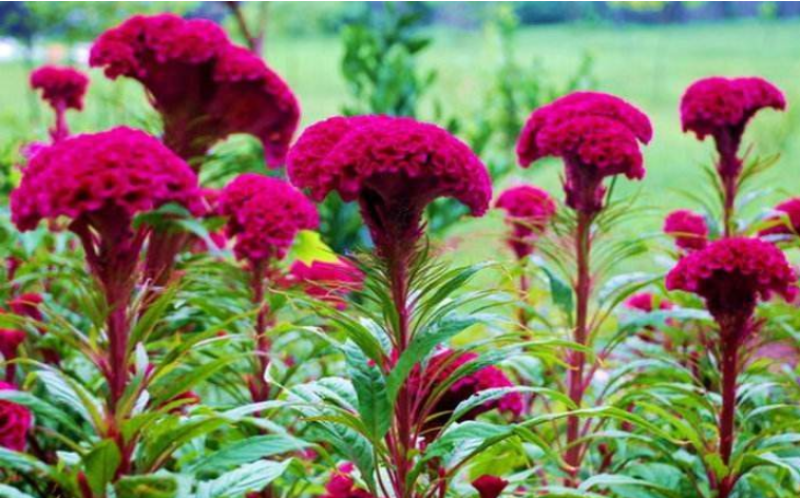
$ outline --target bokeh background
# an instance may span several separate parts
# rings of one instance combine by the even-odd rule
[[[471,144],[492,168],[500,186],[526,180],[558,192],[559,166],[542,162],[525,171],[514,166],[513,141],[530,110],[572,89],[590,88],[618,94],[641,107],[652,119],[657,135],[646,151],[647,178],[643,183],[619,185],[621,193],[641,193],[642,204],[651,208],[636,231],[658,231],[663,213],[676,206],[693,207],[685,195],[701,182],[700,166],[712,159],[710,143],[702,144],[680,130],[678,103],[683,90],[695,79],[712,75],[757,75],[770,79],[786,92],[790,107],[787,113],[763,112],[750,127],[746,139],[758,156],[780,153],[780,163],[767,179],[777,200],[796,188],[800,178],[800,115],[793,104],[800,101],[800,2],[634,2],[442,3],[324,2],[320,3],[150,2],[5,2],[0,5],[0,154],[5,193],[14,184],[20,146],[28,141],[45,139],[50,115],[28,88],[28,72],[42,63],[72,64],[87,70],[88,49],[96,35],[132,14],[171,11],[190,17],[210,18],[224,25],[233,38],[245,44],[244,25],[267,62],[287,80],[302,102],[304,126],[334,114],[376,112],[407,114],[448,126]],[[122,123],[158,131],[158,122],[139,84],[107,81],[99,71],[91,70],[92,81],[85,111],[68,116],[74,131],[95,130]],[[481,236],[503,228],[501,223],[449,224],[444,216],[443,228]],[[234,155],[241,164],[248,158]]]

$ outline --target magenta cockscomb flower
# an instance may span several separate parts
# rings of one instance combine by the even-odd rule
[[[25,451],[27,435],[31,427],[33,420],[32,414],[28,408],[19,404],[9,401],[0,399],[0,447],[19,452]],[[17,391],[16,387],[9,383],[0,381],[0,391]]]
[[[336,470],[332,472],[328,482],[325,487],[326,493],[320,498],[374,498],[372,494],[356,485],[355,481],[351,475],[355,468],[352,463],[347,462],[340,465]]]
[[[89,78],[79,71],[70,67],[43,66],[32,72],[30,78],[31,88],[41,91],[42,97],[51,107],[55,113],[55,124],[50,130],[51,137],[54,142],[62,140],[70,134],[66,121],[65,114],[68,109],[83,110],[83,99],[89,83]]]
[[[472,487],[478,491],[480,498],[498,498],[503,491],[505,490],[509,483],[508,481],[493,475],[483,475],[471,482]]]
[[[6,329],[0,328],[0,353],[6,361],[14,360],[17,356],[17,351],[20,346],[26,339],[26,333],[23,331],[12,329]]]
[[[653,312],[655,310],[668,310],[674,307],[673,303],[666,299],[661,298],[650,292],[640,292],[629,297],[625,302],[625,306],[630,309],[641,311],[647,313]]]
[[[475,353],[458,353],[449,349],[443,349],[430,358],[423,370],[416,366],[409,377],[409,391],[416,394],[419,411],[418,420],[424,421],[421,434],[427,439],[433,439],[461,402],[482,391],[495,388],[507,388],[515,385],[500,368],[489,366],[451,382],[451,378],[458,369],[479,359],[479,355]],[[515,417],[521,415],[525,408],[525,403],[520,393],[512,392],[497,399],[491,400],[465,414],[460,420],[471,420],[479,415],[495,409]],[[450,383],[448,389],[434,394],[438,386],[444,383]]]
[[[314,261],[310,264],[300,261],[293,262],[286,280],[287,284],[300,286],[308,296],[330,303],[341,310],[346,307],[345,297],[350,293],[362,289],[365,277],[364,273],[348,260],[341,258],[337,261],[332,262],[326,261]]]
[[[42,91],[42,98],[54,109],[70,109],[83,110],[83,99],[89,83],[88,77],[78,70],[69,67],[43,66],[32,72],[30,78],[31,88]]]
[[[709,310],[718,321],[732,318],[750,318],[759,299],[768,299],[776,293],[787,300],[793,299],[797,293],[797,277],[782,251],[773,245],[759,239],[738,237],[733,237],[712,242],[706,248],[686,255],[667,275],[666,282],[668,290],[681,290],[698,294],[705,299]]]
[[[785,200],[773,208],[774,214],[767,219],[771,226],[760,231],[759,235],[763,236],[772,235],[785,235],[796,236],[800,235],[800,197]]]
[[[335,191],[346,201],[358,201],[364,218],[380,251],[394,250],[397,244],[411,245],[422,236],[421,221],[424,208],[437,197],[452,197],[466,205],[476,217],[487,211],[491,197],[491,182],[485,166],[467,146],[442,128],[410,119],[384,116],[361,116],[357,117],[335,117],[316,124],[306,130],[291,151],[287,160],[289,177],[296,186],[308,189],[315,200],[319,201]]]
[[[734,78],[712,77],[699,80],[689,86],[682,98],[680,107],[682,124],[684,132],[693,132],[701,140],[710,135],[715,139],[717,148],[722,157],[735,157],[747,123],[759,111],[766,108],[781,110],[786,109],[786,101],[782,92],[770,82],[758,77]],[[734,164],[727,164],[729,168]]]
[[[227,236],[231,238],[235,237],[234,251],[237,257],[255,263],[284,258],[299,231],[314,228],[318,225],[318,216],[315,206],[300,192],[289,184],[281,180],[257,174],[244,174],[239,176],[223,189],[218,200],[218,213],[228,217]]]
[[[122,76],[136,79],[146,87],[155,108],[162,114],[164,125],[164,139],[168,146],[186,160],[203,156],[215,143],[234,133],[245,133],[257,137],[263,144],[268,164],[278,166],[282,163],[299,121],[299,104],[287,84],[258,57],[246,49],[233,45],[219,26],[207,20],[186,20],[170,13],[152,16],[135,16],[100,36],[91,49],[90,64],[95,67],[103,67],[107,76],[113,79]]]
[[[41,321],[42,319],[42,314],[38,307],[43,303],[43,299],[41,295],[37,293],[24,293],[8,301],[9,309],[16,315],[28,317],[34,320]]]
[[[672,212],[665,218],[663,229],[664,233],[672,237],[679,248],[690,251],[704,248],[708,242],[708,234],[709,230],[704,217],[690,210],[681,209]]]
[[[127,221],[138,213],[152,210],[171,202],[182,204],[194,212],[202,212],[196,175],[186,164],[156,139],[140,131],[122,127],[103,132],[76,136],[46,148],[34,156],[24,170],[21,185],[11,193],[12,220],[20,230],[31,230],[43,219],[55,219],[61,216],[92,225],[99,230],[117,231],[130,229]]]
[[[630,179],[640,179],[644,177],[645,171],[639,145],[648,143],[652,137],[652,128],[646,115],[630,104],[614,96],[596,92],[575,92],[538,109],[532,113],[520,135],[517,146],[517,153],[520,164],[526,167],[534,161],[549,156],[560,157],[565,161],[566,172],[564,185],[567,205],[581,212],[595,213],[601,209],[605,190],[601,183],[605,177],[623,174]]]
[[[506,222],[511,226],[511,233],[506,241],[520,260],[533,252],[536,237],[543,233],[556,211],[556,204],[546,191],[530,185],[522,185],[507,189],[500,196],[496,202],[495,206],[506,211]]]

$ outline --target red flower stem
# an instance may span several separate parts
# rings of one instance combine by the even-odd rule
[[[412,462],[409,456],[414,448],[412,428],[412,404],[413,398],[406,381],[398,392],[394,415],[395,433],[398,440],[394,445],[396,469],[397,474],[394,485],[396,498],[411,498],[411,487],[407,487],[407,477],[412,468]],[[397,330],[394,331],[398,357],[406,350],[410,341],[410,311],[408,303],[408,270],[409,252],[399,247],[385,252],[389,273],[392,300],[397,314]]]
[[[266,401],[269,397],[270,386],[264,379],[264,373],[269,365],[269,353],[271,346],[267,334],[270,318],[269,306],[263,303],[265,295],[264,289],[267,266],[265,261],[261,260],[252,263],[252,275],[251,286],[253,303],[259,307],[256,318],[255,331],[256,363],[256,371],[253,378],[253,401],[257,402]]]
[[[740,322],[726,326],[735,330],[722,330],[723,341],[720,362],[722,390],[722,406],[719,418],[720,456],[724,464],[728,467],[730,466],[732,451],[735,438],[735,421],[737,390],[737,383],[739,371],[739,354],[740,342],[737,338],[746,337],[746,330],[737,330],[747,327]],[[736,475],[730,472],[719,482],[718,498],[728,498],[736,481]]]
[[[520,265],[522,273],[519,278],[519,292],[522,305],[518,309],[517,314],[518,320],[521,330],[526,330],[528,325],[528,317],[526,309],[528,302],[528,296],[530,285],[527,273],[526,275],[527,265],[521,260]]]
[[[723,218],[724,228],[724,237],[730,237],[733,232],[733,226],[732,226],[735,207],[735,201],[737,190],[737,177],[726,177],[723,179],[724,197]]]
[[[63,103],[59,103],[54,109],[55,115],[55,125],[50,131],[52,141],[55,143],[65,139],[69,136],[69,129],[65,118],[66,108]]]
[[[730,145],[723,145],[719,152],[720,154],[719,163],[717,167],[720,177],[723,191],[723,215],[724,237],[730,237],[733,233],[733,220],[735,209],[735,204],[738,188],[738,184],[739,176],[742,170],[742,161],[737,157],[736,152],[738,148],[738,143]]]
[[[590,232],[594,214],[578,211],[577,229],[575,238],[577,266],[577,276],[575,284],[576,306],[576,321],[573,339],[576,344],[585,346],[588,339],[588,313],[591,288],[590,258],[591,246],[591,239]],[[564,460],[568,467],[564,485],[571,487],[577,487],[582,457],[581,446],[578,442],[580,435],[580,419],[576,416],[570,416],[567,420],[567,447]],[[584,397],[586,380],[584,376],[586,358],[584,351],[571,351],[569,355],[568,393],[571,400],[580,408]]]

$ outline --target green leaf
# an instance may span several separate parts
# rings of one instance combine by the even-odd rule
[[[170,475],[146,475],[142,476],[123,476],[115,484],[116,498],[179,498],[179,484],[176,478]]]
[[[227,445],[218,451],[196,461],[189,466],[185,470],[192,473],[198,473],[208,471],[220,471],[275,455],[301,450],[310,446],[310,444],[288,435],[270,434],[240,440]]]
[[[33,496],[22,492],[10,486],[4,484],[0,484],[0,498],[34,498]]]
[[[105,496],[105,489],[108,483],[113,479],[118,468],[121,462],[121,455],[119,449],[113,440],[107,439],[97,444],[83,459],[85,472],[89,485],[95,494],[101,496]]]
[[[338,256],[321,238],[318,232],[307,230],[303,230],[298,233],[289,255],[289,260],[298,260],[304,263],[310,264],[315,261],[326,262],[338,262]]]
[[[566,315],[571,316],[574,308],[573,291],[569,284],[561,279],[553,272],[545,266],[541,267],[547,276],[550,286],[551,296],[553,303],[561,309]]]
[[[614,474],[600,474],[589,478],[581,483],[578,490],[588,491],[594,488],[607,489],[612,489],[623,486],[634,486],[642,488],[647,488],[655,491],[664,496],[672,498],[684,498],[679,494],[674,492],[662,486],[629,476]]]
[[[359,414],[364,425],[369,432],[369,436],[374,440],[379,440],[385,435],[389,428],[392,417],[392,407],[387,390],[386,380],[379,366],[369,361],[360,349],[352,342],[348,342],[344,347],[348,371],[357,395]]]
[[[281,476],[293,461],[290,459],[282,462],[260,461],[245,465],[233,471],[224,474],[218,478],[208,482],[199,483],[198,487],[197,498],[238,498],[248,492],[260,491],[274,480]]]

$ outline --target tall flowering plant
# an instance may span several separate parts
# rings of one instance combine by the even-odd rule
[[[607,347],[598,347],[598,332],[611,307],[622,300],[629,287],[616,289],[614,299],[599,299],[597,293],[601,279],[613,263],[639,250],[635,245],[602,247],[598,242],[613,220],[620,217],[619,209],[609,209],[608,190],[604,180],[622,175],[634,180],[642,179],[645,173],[640,145],[650,142],[653,133],[648,117],[632,105],[612,95],[595,92],[572,93],[534,111],[523,128],[517,144],[517,155],[522,166],[526,167],[535,161],[550,156],[562,158],[565,168],[563,186],[566,196],[565,203],[572,213],[557,230],[563,237],[554,248],[541,247],[551,261],[557,262],[568,282],[550,272],[554,298],[567,316],[571,338],[578,347],[567,353],[566,391],[575,407],[583,407],[601,361],[609,354]],[[568,417],[563,445],[563,468],[566,473],[564,481],[567,486],[578,486],[582,477],[583,463],[588,454],[591,424],[581,424],[578,414]],[[564,266],[565,253],[573,266]]]
[[[357,202],[375,246],[374,255],[360,257],[367,278],[357,319],[340,313],[329,313],[332,322],[346,339],[337,345],[343,352],[352,386],[340,386],[326,378],[291,390],[295,398],[311,404],[306,413],[321,422],[326,440],[356,464],[362,484],[335,472],[326,496],[368,496],[418,498],[444,495],[470,455],[459,455],[459,433],[471,433],[476,447],[491,445],[492,436],[507,437],[514,432],[500,426],[468,422],[481,414],[498,411],[511,418],[521,415],[526,403],[509,376],[494,364],[502,355],[478,353],[473,345],[466,351],[446,347],[446,341],[479,322],[479,316],[464,317],[456,312],[459,307],[476,303],[485,293],[459,296],[453,293],[475,273],[475,268],[452,270],[433,260],[425,240],[424,208],[437,197],[453,197],[468,207],[475,216],[482,215],[490,205],[491,189],[487,170],[469,148],[440,127],[406,118],[379,116],[334,117],[307,128],[288,156],[288,171],[292,182],[320,200],[333,191],[346,201]],[[318,406],[324,399],[332,400],[324,410]]]
[[[55,115],[55,123],[50,130],[51,140],[55,142],[65,139],[69,134],[69,129],[66,120],[66,111],[70,109],[82,110],[84,97],[89,83],[89,78],[79,71],[69,67],[43,66],[34,71],[30,76],[30,84],[32,89],[40,91],[43,98],[53,110]]]

